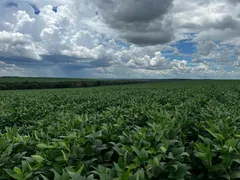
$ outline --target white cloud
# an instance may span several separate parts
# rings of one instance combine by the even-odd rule
[[[45,51],[39,47],[38,48],[38,44],[33,42],[33,40],[31,36],[26,34],[22,34],[18,32],[9,33],[9,32],[4,31],[0,31],[0,52],[2,56],[9,57],[13,56],[29,58],[38,60],[42,60],[41,59],[40,55],[45,53]]]
[[[240,26],[240,4],[235,0],[195,0],[177,0],[171,1],[165,0],[148,2],[142,1],[117,1],[111,0],[107,1],[83,0],[49,0],[45,1],[39,0],[12,0],[11,2],[18,3],[18,7],[6,7],[6,0],[0,2],[0,64],[1,68],[0,75],[7,73],[7,68],[12,69],[13,74],[36,76],[44,74],[51,76],[122,77],[148,77],[152,78],[185,77],[195,78],[202,77],[239,77],[239,56],[240,34],[239,30]],[[188,59],[175,47],[170,46],[180,40],[187,40],[196,44],[196,53],[187,56],[193,61]],[[40,9],[40,14],[36,15],[33,9],[29,4],[34,4]],[[53,10],[53,6],[58,6],[57,14]],[[147,5],[151,10],[145,11]],[[169,53],[163,53],[166,51],[174,51]]]
[[[25,71],[23,68],[20,68],[14,65],[8,64],[0,61],[0,76],[26,76]]]
[[[170,12],[173,5],[173,0],[156,0],[150,1],[140,0],[136,1],[134,0],[130,0],[126,1],[122,0],[117,1],[115,0],[102,1],[94,0],[95,4],[96,4],[101,15],[107,24],[114,29],[116,29],[119,34],[119,36],[125,39],[129,42],[139,45],[149,45],[164,44],[168,42],[173,38],[172,19]]]
[[[233,5],[230,1],[220,0],[206,1],[198,0],[194,1],[186,0],[175,0],[174,3],[175,5],[173,11],[173,26],[176,30],[177,39],[185,38],[181,33],[197,33],[197,34],[194,40],[197,41],[213,40],[214,41],[222,41],[222,43],[230,43],[236,46],[236,43],[239,39],[239,30],[240,26],[239,15],[240,13],[238,5]]]

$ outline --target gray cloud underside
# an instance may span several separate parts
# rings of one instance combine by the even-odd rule
[[[121,37],[125,39],[127,42],[139,45],[150,45],[163,44],[167,43],[171,41],[173,37],[172,20],[170,12],[173,6],[172,0],[153,0],[149,1],[141,0],[127,0],[129,1],[122,0],[118,1],[112,0],[106,1],[95,1],[95,3],[98,7],[101,14],[106,23],[112,28],[116,29]]]

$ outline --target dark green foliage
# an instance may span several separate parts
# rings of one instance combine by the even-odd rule
[[[7,78],[6,82],[5,80],[4,82],[4,78],[0,78],[0,90],[13,90],[32,89],[45,89],[64,88],[71,88],[90,87],[100,86],[113,85],[132,84],[134,84],[148,82],[147,80],[94,80],[68,79],[63,80],[61,79],[56,79],[52,80],[46,78],[46,81],[42,81],[42,79],[30,79],[30,81],[29,82],[27,78],[26,81],[22,81],[22,78],[16,79]]]
[[[179,180],[184,179],[188,180],[207,179],[240,179],[240,90],[240,82],[236,81],[188,81],[175,83],[159,83],[91,88],[54,90],[14,91],[4,91],[0,93],[0,179],[12,179],[23,180],[27,179],[42,180],[66,180],[70,179],[77,180],[99,179],[104,180],[138,180],[151,179],[155,180],[162,179]]]

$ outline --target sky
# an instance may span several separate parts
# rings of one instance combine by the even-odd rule
[[[0,76],[63,77],[90,78],[187,78],[240,79],[240,0],[0,0]]]

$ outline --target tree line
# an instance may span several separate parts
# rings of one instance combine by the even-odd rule
[[[89,81],[75,81],[77,82],[72,81],[68,81],[50,82],[31,82],[27,81],[17,82],[10,82],[6,81],[4,82],[0,82],[0,90],[14,90],[33,89],[45,89],[64,88],[71,88],[90,87],[98,86],[113,85],[132,84],[147,82],[149,82],[146,80],[93,80]]]

